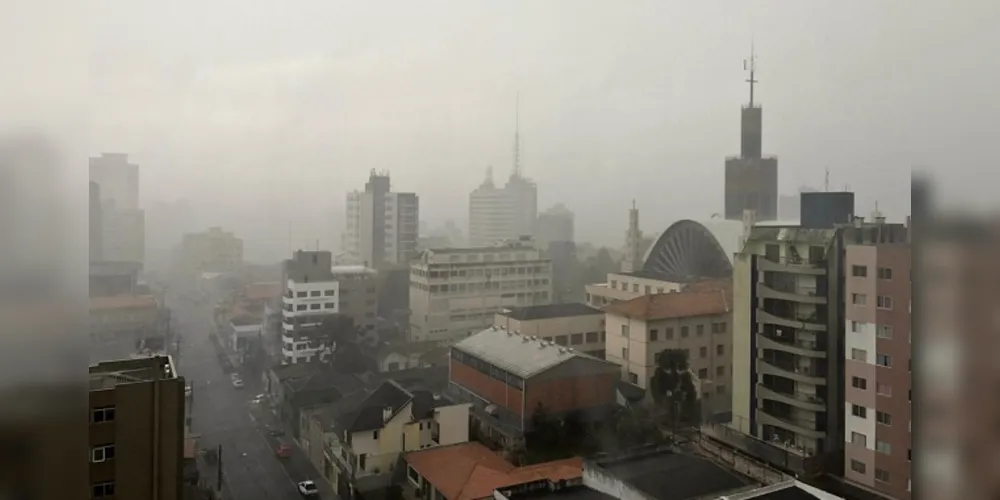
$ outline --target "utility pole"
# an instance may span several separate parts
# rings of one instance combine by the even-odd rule
[[[222,445],[220,444],[217,449],[217,463],[218,467],[217,474],[217,490],[220,491],[222,490],[223,475],[223,464]]]

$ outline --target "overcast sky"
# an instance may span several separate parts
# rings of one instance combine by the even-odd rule
[[[909,174],[915,165],[933,171],[938,182],[970,199],[993,200],[996,182],[977,181],[982,174],[997,176],[994,143],[999,129],[997,3],[984,1],[666,1],[498,1],[170,0],[101,0],[88,15],[75,43],[58,28],[74,22],[76,12],[48,18],[47,30],[23,26],[8,38],[76,48],[87,66],[85,94],[60,95],[65,102],[83,100],[88,112],[84,153],[127,152],[142,168],[142,197],[149,201],[190,200],[198,226],[223,225],[246,237],[248,256],[285,252],[291,219],[294,245],[338,247],[345,191],[362,188],[370,169],[389,169],[395,190],[419,193],[423,220],[436,224],[450,218],[467,227],[468,193],[480,183],[489,164],[503,177],[512,163],[515,96],[520,91],[523,170],[538,183],[540,210],[561,201],[576,213],[579,239],[620,245],[632,199],[638,202],[646,232],[660,231],[677,218],[705,218],[722,208],[723,157],[738,153],[739,109],[748,98],[743,65],[753,38],[759,55],[757,100],[764,105],[764,153],[778,155],[781,191],[791,194],[802,184],[821,188],[827,167],[833,187],[849,186],[858,193],[859,213],[878,207],[896,219],[909,212]],[[36,93],[46,93],[45,81],[31,82]],[[20,10],[45,8],[25,1]],[[45,69],[31,69],[42,81]]]

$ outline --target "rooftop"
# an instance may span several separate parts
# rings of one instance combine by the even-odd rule
[[[844,500],[843,498],[832,494],[817,488],[792,479],[787,481],[727,496],[727,500]]]
[[[121,295],[123,296],[90,297],[90,311],[125,309],[139,309],[154,308],[158,307],[156,300],[152,295]]]
[[[177,375],[171,356],[154,356],[101,362],[89,367],[89,390],[96,390],[111,389],[121,384],[150,382],[158,380],[176,379]]]
[[[702,291],[725,290],[731,290],[733,285],[732,278],[726,279],[711,279],[696,281],[688,284],[684,286],[683,291]]]
[[[453,346],[453,348],[481,359],[497,367],[523,378],[528,378],[574,358],[583,358],[598,364],[614,365],[609,362],[601,360],[569,348],[558,346],[551,342],[547,342],[509,332],[501,327],[491,327],[464,339]]]
[[[474,500],[492,497],[495,490],[541,480],[558,481],[579,479],[582,475],[582,458],[573,458],[517,468],[478,442],[469,442],[455,445],[439,447],[408,453],[405,457],[406,462],[448,500]]]
[[[515,493],[504,497],[510,500],[615,500],[617,497],[606,494],[583,485],[579,485],[552,491],[554,490],[548,489]]]
[[[335,265],[331,267],[331,272],[335,275],[348,275],[355,274],[372,275],[377,274],[377,270],[361,265]]]
[[[281,282],[260,282],[248,285],[243,293],[243,297],[248,300],[266,300],[280,297],[283,292],[283,288]]]
[[[260,325],[262,323],[262,319],[248,314],[241,314],[237,316],[230,319],[230,323],[235,327],[250,326]]]
[[[653,270],[646,270],[643,269],[631,272],[616,272],[610,274],[621,276],[625,276],[674,283],[684,283],[690,281],[691,277],[681,276],[675,276],[665,273]]]
[[[525,321],[589,315],[599,315],[604,314],[600,310],[582,303],[561,303],[555,304],[509,308],[502,311],[501,314],[515,320],[521,321]]]
[[[650,497],[659,500],[690,500],[703,498],[745,488],[751,484],[747,481],[706,458],[669,451],[654,451],[624,459],[594,463],[589,462],[584,466],[588,471],[584,480],[585,484],[589,484],[588,479],[593,468],[598,475],[609,474],[626,484]]]
[[[672,293],[645,295],[625,301],[615,302],[604,307],[604,312],[641,320],[659,320],[723,314],[731,311],[732,286],[722,290],[690,290]]]
[[[435,408],[452,405],[450,400],[436,396],[429,392],[421,390],[409,391],[396,382],[390,380],[382,383],[374,392],[369,394],[351,411],[343,413],[338,420],[338,427],[348,432],[359,432],[380,429],[385,425],[384,412],[388,408],[393,416],[404,408],[408,403],[412,403],[412,413],[415,419],[423,419],[431,416]]]

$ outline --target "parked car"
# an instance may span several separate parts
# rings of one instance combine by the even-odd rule
[[[243,382],[242,380],[238,378],[233,378],[232,383],[233,387],[238,389],[243,387]]]
[[[297,485],[299,493],[304,497],[312,498],[313,497],[318,497],[319,493],[318,489],[313,481],[309,480],[305,480],[298,483]]]
[[[292,453],[292,449],[290,445],[286,443],[281,443],[276,450],[276,455],[280,458],[286,458],[290,457]]]

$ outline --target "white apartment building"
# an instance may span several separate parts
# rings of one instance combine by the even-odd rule
[[[443,341],[460,339],[484,329],[493,323],[495,314],[505,308],[550,304],[552,298],[551,261],[543,256],[541,251],[533,246],[529,237],[518,240],[500,242],[492,246],[458,249],[434,249],[425,251],[411,264],[410,283],[410,329],[408,337],[411,342],[431,340]]]
[[[535,235],[535,225],[537,221],[537,188],[533,182],[516,173],[512,175],[504,187],[498,189],[493,183],[491,170],[489,170],[486,181],[470,194],[469,211],[469,238],[471,247],[485,247],[502,240],[515,240],[523,236]]]
[[[348,261],[377,269],[387,265],[406,265],[415,257],[417,250],[419,211],[419,199],[415,193],[396,193],[390,191],[390,179],[387,173],[379,174],[372,170],[364,192],[355,191],[348,193],[346,208],[346,228],[343,238],[343,250]]]
[[[300,250],[295,252],[294,257],[283,262],[282,281],[284,288],[282,296],[281,360],[284,365],[311,361],[318,356],[321,360],[336,347],[325,343],[311,335],[326,317],[340,312],[340,284],[331,270],[332,257],[329,251],[304,251]]]

